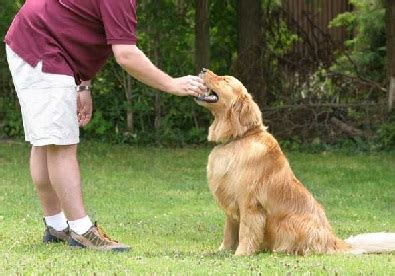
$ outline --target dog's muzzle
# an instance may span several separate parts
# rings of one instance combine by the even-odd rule
[[[216,103],[218,100],[218,95],[210,89],[208,87],[208,91],[204,94],[194,98],[197,99],[195,100],[202,101],[208,103]],[[204,75],[208,70],[209,69],[203,68],[199,74],[199,77],[203,79]]]

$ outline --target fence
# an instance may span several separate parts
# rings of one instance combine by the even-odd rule
[[[352,7],[347,0],[283,0],[283,10],[289,26],[302,40],[295,44],[293,51],[299,58],[313,58],[317,60],[326,60],[330,62],[333,52],[342,48],[344,41],[350,36],[344,28],[328,28],[329,22],[339,14],[347,11],[351,11]]]

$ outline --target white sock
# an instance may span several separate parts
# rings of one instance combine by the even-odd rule
[[[93,225],[89,217],[90,216],[86,216],[82,218],[77,220],[72,221],[68,221],[69,225],[71,230],[79,235],[81,235],[87,232],[92,226]]]
[[[53,228],[57,231],[61,231],[66,229],[68,227],[67,220],[63,212],[61,212],[57,214],[52,216],[44,216],[45,221],[47,225]]]

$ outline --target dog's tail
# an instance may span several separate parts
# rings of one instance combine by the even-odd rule
[[[381,233],[371,233],[361,234],[354,236],[352,236],[345,240],[346,243],[352,247],[348,250],[347,253],[355,254],[378,253],[383,253],[388,252],[395,251],[395,233],[379,232]]]

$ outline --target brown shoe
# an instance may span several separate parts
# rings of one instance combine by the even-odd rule
[[[43,243],[52,243],[65,242],[69,240],[69,229],[68,227],[65,229],[61,231],[58,231],[53,228],[53,227],[46,225],[45,220],[44,221],[45,227],[46,227],[44,232],[43,239]]]
[[[92,249],[100,250],[105,251],[115,251],[119,252],[128,251],[130,247],[126,245],[122,244],[117,241],[112,239],[106,235],[102,229],[95,223],[85,234],[79,235],[71,230],[70,231],[70,237],[68,241],[69,246]]]

